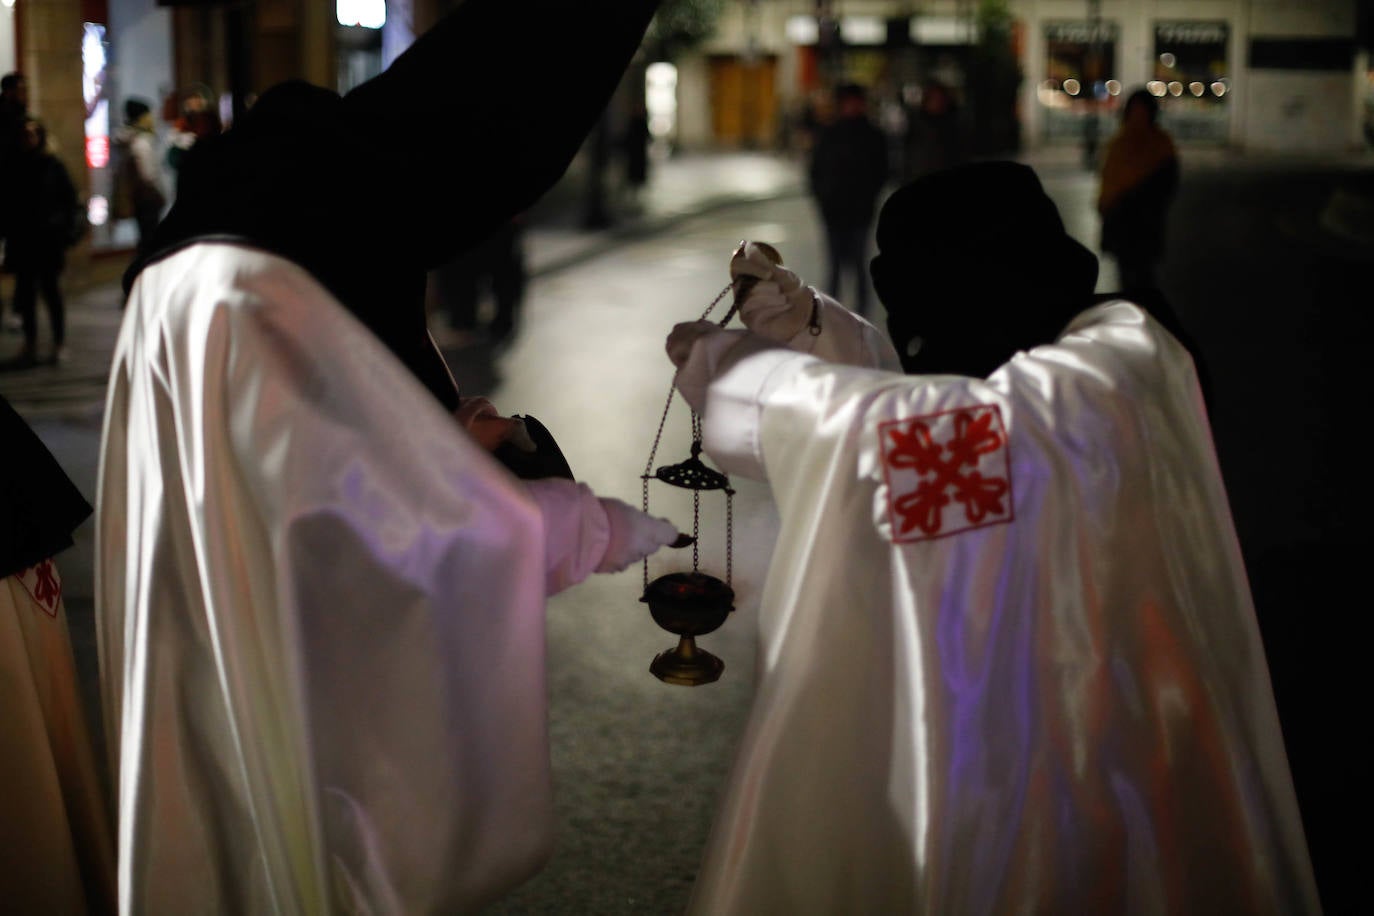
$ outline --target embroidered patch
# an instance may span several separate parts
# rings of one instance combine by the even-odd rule
[[[25,570],[18,574],[19,580],[35,603],[48,615],[55,618],[61,598],[61,581],[55,564],[52,559],[47,559]]]
[[[896,542],[910,542],[936,538],[1013,520],[1013,513],[1007,437],[998,406],[982,405],[884,423],[879,428],[892,539]]]

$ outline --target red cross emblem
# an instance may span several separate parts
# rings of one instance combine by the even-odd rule
[[[58,606],[61,600],[61,581],[55,564],[51,559],[47,559],[19,573],[19,580],[36,604],[51,617],[56,617]]]
[[[1006,432],[997,405],[982,405],[884,423],[879,428],[892,539],[898,543],[930,539],[1013,520],[1013,512]]]

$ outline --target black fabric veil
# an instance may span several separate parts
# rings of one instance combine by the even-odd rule
[[[145,266],[189,244],[215,238],[231,239],[282,255],[308,270],[385,343],[448,408],[457,405],[453,381],[427,334],[423,301],[425,272],[478,243],[545,193],[562,175],[600,116],[642,39],[659,0],[468,0],[420,38],[383,73],[343,96],[302,82],[283,83],[266,91],[229,132],[194,145],[180,173],[176,203],[125,277],[126,292]]]
[[[0,438],[4,471],[0,476],[0,578],[8,577],[55,555],[72,545],[72,532],[91,514],[92,509],[39,438],[4,398],[0,396]]]

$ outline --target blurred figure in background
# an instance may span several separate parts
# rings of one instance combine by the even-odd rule
[[[484,241],[434,272],[436,292],[451,329],[462,332],[476,331],[479,326],[479,308],[488,292],[494,304],[494,310],[485,328],[489,341],[494,347],[508,343],[516,328],[527,280],[523,248],[523,218],[517,217],[510,220]]]
[[[825,230],[830,272],[830,293],[838,298],[842,296],[842,274],[852,277],[854,310],[865,315],[869,298],[866,262],[869,237],[879,194],[886,183],[888,167],[887,142],[881,130],[869,120],[866,89],[853,83],[840,85],[835,92],[835,121],[819,131],[813,150],[809,176],[811,190],[818,204]]]
[[[9,225],[5,266],[15,274],[14,307],[21,317],[24,342],[17,359],[19,366],[37,363],[37,299],[40,292],[48,309],[53,349],[49,360],[55,364],[65,359],[65,305],[60,282],[67,248],[77,239],[76,230],[83,218],[73,183],[65,167],[47,148],[47,131],[41,122],[30,117],[25,124],[21,152],[9,164],[14,180],[6,200]]]
[[[179,110],[168,132],[167,166],[174,172],[178,171],[186,154],[197,141],[220,133],[222,128],[213,95],[208,87],[200,83],[184,94]]]
[[[829,95],[820,90],[813,90],[800,101],[795,113],[791,143],[794,150],[809,157],[821,130],[829,123],[832,117],[832,101]]]
[[[27,81],[21,72],[10,72],[0,79],[0,163],[20,145],[24,122],[27,116],[28,94]]]
[[[1102,219],[1101,249],[1115,257],[1120,275],[1120,288],[1129,293],[1148,293],[1156,289],[1155,268],[1164,250],[1166,214],[1178,186],[1179,165],[1175,146],[1170,136],[1156,124],[1160,107],[1156,98],[1143,88],[1130,93],[1123,109],[1121,127],[1109,143],[1103,162],[1098,207]]]
[[[633,199],[637,200],[640,192],[647,183],[649,170],[649,148],[652,137],[649,127],[649,120],[646,105],[637,102],[628,117],[621,139],[621,150],[627,187]]]
[[[0,397],[0,443],[4,472],[0,477],[0,710],[0,897],[7,913],[102,914],[115,912],[114,839],[80,691],[55,556],[73,544],[72,533],[91,513],[91,508],[37,436],[5,400]]]
[[[28,90],[26,80],[22,73],[12,72],[5,75],[0,82],[0,245],[7,236],[10,208],[8,196],[12,178],[11,161],[21,149],[25,122],[27,118]],[[20,320],[16,309],[8,318],[2,318],[4,329],[17,332],[20,327]],[[0,299],[0,316],[4,315],[4,302]]]
[[[125,124],[115,130],[112,146],[112,169],[113,175],[112,214],[115,219],[135,218],[138,229],[138,255],[145,255],[149,240],[160,219],[166,200],[162,187],[162,174],[157,150],[153,116],[150,105],[142,99],[130,98],[125,103]]]
[[[907,131],[907,159],[905,165],[904,177],[909,180],[959,164],[965,159],[965,152],[957,102],[952,91],[940,81],[931,81],[922,89],[919,103],[909,119]]]

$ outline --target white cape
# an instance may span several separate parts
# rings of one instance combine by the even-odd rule
[[[710,386],[705,415],[706,450],[728,471],[769,479],[780,510],[781,530],[762,600],[757,697],[693,895],[694,914],[1311,913],[1319,905],[1241,557],[1191,360],[1181,346],[1137,307],[1119,301],[1084,312],[1056,343],[1019,354],[987,379],[909,376],[833,364],[778,348],[728,359]]]
[[[0,580],[0,899],[6,912],[60,916],[111,912],[114,905],[115,868],[112,832],[80,691],[57,567],[52,558]]]
[[[517,481],[471,441],[389,352],[302,269],[276,256],[226,244],[201,243],[145,268],[132,289],[111,372],[99,482],[97,596],[101,662],[118,810],[119,891],[123,913],[468,912],[521,880],[542,864],[552,836],[544,674],[544,544],[539,512]]]

